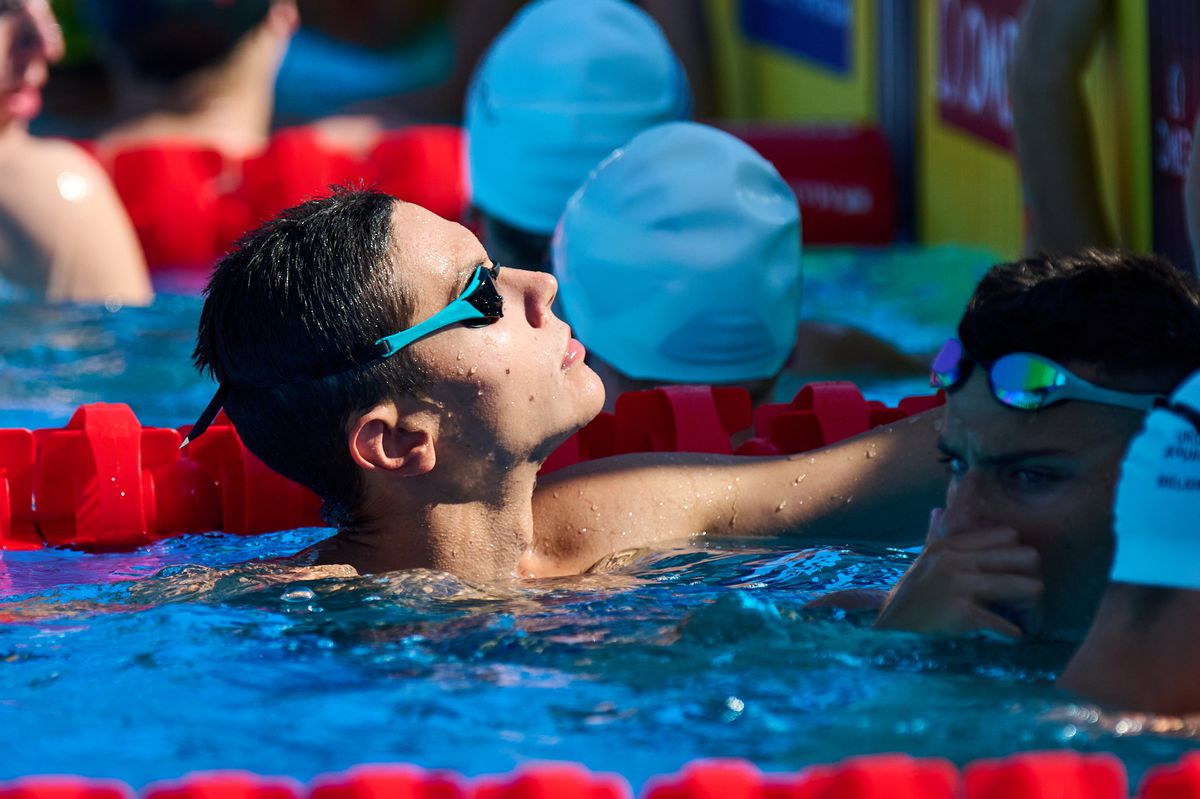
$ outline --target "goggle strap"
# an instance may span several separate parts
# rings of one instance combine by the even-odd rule
[[[1162,395],[1154,394],[1142,394],[1103,388],[1076,376],[1074,385],[1070,383],[1054,392],[1055,399],[1085,401],[1127,408],[1147,412],[1151,410],[1164,399]]]
[[[220,384],[211,400],[184,438],[179,448],[181,449],[194,441],[207,430],[223,406],[228,393],[228,387],[224,384]]]
[[[379,348],[380,357],[388,358],[423,337],[452,324],[475,319],[483,319],[485,315],[461,298],[422,322],[408,329],[377,340],[374,345]]]

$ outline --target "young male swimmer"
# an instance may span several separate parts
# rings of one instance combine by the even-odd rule
[[[1200,642],[1194,626],[1200,614],[1200,539],[1195,528],[1200,514],[1200,373],[1193,375],[1170,399],[1170,403],[1152,412],[1125,457],[1116,496],[1115,515],[1116,550],[1109,583],[1089,633],[1059,681],[1061,686],[1105,705],[1123,710],[1176,715],[1200,714],[1200,683],[1195,676],[1200,657]]]
[[[1014,637],[1082,637],[1105,588],[1112,555],[1111,511],[1114,487],[1125,447],[1143,422],[1146,412],[1200,365],[1200,295],[1193,280],[1162,259],[1087,251],[1076,257],[1038,257],[994,267],[979,284],[960,323],[957,340],[951,340],[934,363],[935,382],[948,391],[944,425],[938,445],[950,476],[944,510],[934,512],[923,552],[891,593],[878,619],[878,627],[951,634],[987,629]]]
[[[773,400],[776,378],[799,357],[807,374],[918,373],[923,366],[869,334],[839,326],[801,322],[801,214],[794,193],[775,167],[737,137],[707,125],[672,121],[644,131],[607,157],[569,200],[555,233],[551,253],[564,316],[589,348],[589,363],[603,379],[609,404],[622,392],[669,384],[723,384],[744,386],[756,403]]]
[[[557,282],[545,273],[500,268],[465,228],[378,192],[346,191],[286,211],[247,238],[215,268],[200,321],[195,361],[221,381],[221,389],[190,435],[198,436],[222,402],[250,450],[272,468],[316,491],[323,499],[326,518],[340,530],[315,550],[317,564],[349,564],[361,573],[427,567],[478,580],[580,573],[612,551],[707,535],[795,535],[910,542],[945,484],[935,453],[936,420],[927,414],[803,456],[761,459],[686,455],[641,455],[590,462],[537,479],[540,463],[566,438],[596,415],[603,403],[603,389],[568,327],[550,312]]]
[[[658,24],[644,12],[625,0],[540,0],[526,6],[495,40],[476,68],[469,89],[464,114],[472,202],[481,215],[483,241],[490,254],[500,263],[528,269],[547,269],[550,237],[571,195],[603,159],[640,132],[660,123],[689,118],[693,103],[685,71]]]

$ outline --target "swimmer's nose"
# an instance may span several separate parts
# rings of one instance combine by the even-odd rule
[[[946,505],[941,522],[946,535],[952,535],[993,525],[996,521],[993,517],[994,508],[985,476],[976,471],[969,471],[951,485],[947,493]]]
[[[525,295],[526,303],[526,314],[531,327],[542,327],[555,318],[552,309],[552,304],[557,292],[558,283],[555,277],[545,272],[526,272],[528,283]]]
[[[46,60],[53,64],[59,61],[65,56],[65,43],[61,28],[58,23],[48,0],[29,0],[26,8],[36,30],[39,41],[39,50]]]
[[[53,55],[53,44],[48,35],[48,31],[42,26],[29,9],[25,9],[21,16],[13,47],[13,58],[16,65],[16,72],[22,78],[39,83]]]

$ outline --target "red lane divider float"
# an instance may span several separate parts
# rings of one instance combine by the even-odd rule
[[[1178,764],[1159,766],[1150,770],[1144,778],[1139,796],[1143,799],[1200,799],[1200,753],[1193,753],[1185,756]]]
[[[1008,799],[1013,796],[1028,799],[1126,799],[1128,792],[1127,776],[1122,762],[1114,756],[1105,754],[1083,755],[1072,752],[1041,752],[1013,756],[1003,760],[975,762],[966,768],[964,774],[965,794],[968,799]]]
[[[299,799],[309,793],[299,781],[285,777],[262,777],[249,772],[231,770],[197,773],[189,775],[180,780],[154,783],[141,792],[142,799]]]
[[[311,198],[327,195],[331,186],[346,183],[374,186],[455,221],[462,217],[469,201],[464,173],[463,130],[451,125],[422,125],[386,132],[371,150],[361,155],[332,146],[314,128],[291,128],[276,132],[263,152],[244,159],[230,157],[208,147],[168,142],[124,148],[108,155],[88,145],[108,171],[134,225],[152,273],[171,271],[206,277],[213,263],[250,229],[288,207]]]
[[[365,765],[353,768],[344,774],[328,775],[316,779],[309,794],[310,799],[468,799],[468,781],[451,772],[428,772],[412,766],[400,765]]]
[[[673,386],[622,394],[615,403],[615,414],[602,414],[565,442],[542,467],[544,474],[572,464],[614,454],[641,452],[693,452],[746,455],[771,455],[792,454],[822,447],[942,405],[944,394],[903,398],[894,408],[865,398],[851,382],[811,383],[801,389],[791,403],[762,405],[752,411],[750,396],[744,389],[706,386]],[[753,436],[737,445],[737,441],[749,432]]]
[[[6,549],[70,546],[96,551],[131,549],[170,535],[218,530],[241,535],[322,524],[316,495],[272,471],[247,450],[227,418],[221,414],[208,433],[180,452],[179,446],[186,428],[143,428],[127,405],[95,404],[79,407],[64,429],[0,430],[0,544]],[[740,388],[678,385],[619,396],[615,414],[603,414],[565,442],[544,465],[543,472],[606,456],[638,452],[694,452],[748,455],[789,454],[823,446],[941,404],[940,396],[907,398],[894,408],[867,401],[851,383],[808,384],[790,404],[762,406],[752,414],[749,394]],[[749,434],[752,422],[754,437],[735,448],[736,437]]]
[[[30,548],[45,544],[100,550],[130,549],[172,534],[218,530],[247,534],[321,524],[317,496],[268,469],[244,447],[228,419],[220,416],[209,434],[180,452],[181,432],[170,428],[143,428],[127,405],[99,404],[80,406],[64,428],[32,431],[0,430],[0,542],[5,549]]]
[[[640,795],[643,799],[990,799],[1130,799],[1125,767],[1111,754],[1088,755],[1063,751],[1018,754],[1004,759],[969,763],[961,774],[950,761],[890,754],[855,757],[834,765],[818,765],[796,773],[761,773],[754,765],[742,760],[700,760],[687,765],[679,773],[651,778]],[[634,796],[627,781],[619,775],[595,773],[576,763],[551,763],[526,766],[508,775],[469,778],[447,771],[428,771],[409,765],[363,765],[343,773],[318,776],[307,787],[289,778],[259,776],[246,772],[212,772],[191,774],[177,781],[155,783],[136,793],[122,782],[71,777],[28,777],[0,784],[0,799],[168,799],[627,799]],[[1200,795],[1200,752],[1187,755],[1179,762],[1150,769],[1134,797],[1138,799],[1197,799]]]

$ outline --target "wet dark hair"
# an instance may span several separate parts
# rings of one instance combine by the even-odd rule
[[[136,76],[159,83],[174,83],[196,72],[220,63],[229,56],[244,37],[265,20],[273,0],[92,0],[88,0],[86,10],[88,19],[103,41],[106,49],[131,68]]]
[[[1064,364],[1079,363],[1094,365],[1113,389],[1147,390],[1146,382],[1153,383],[1152,389],[1167,393],[1200,366],[1200,297],[1195,280],[1161,257],[1110,251],[1087,250],[1072,256],[1039,255],[993,267],[978,284],[958,327],[959,338],[967,352],[977,361],[988,364],[1011,352],[1032,352]]]
[[[361,502],[361,479],[349,453],[346,426],[352,415],[387,398],[418,392],[427,378],[404,350],[388,359],[359,364],[361,353],[379,338],[410,326],[414,305],[397,284],[391,248],[393,197],[374,191],[339,189],[327,198],[310,201],[285,211],[245,237],[217,265],[206,290],[194,357],[196,367],[211,374],[229,390],[224,407],[247,447],[271,468],[315,491],[324,501],[323,515],[332,525],[354,525]]]

